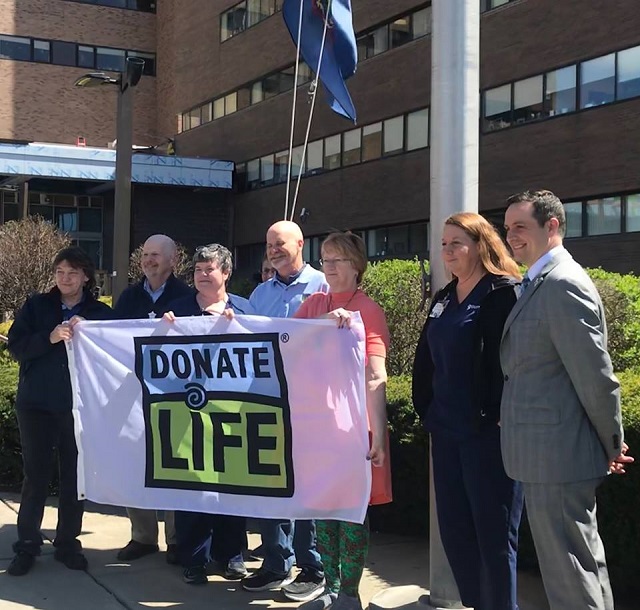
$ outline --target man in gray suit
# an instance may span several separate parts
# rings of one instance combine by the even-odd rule
[[[551,610],[614,610],[603,544],[598,534],[596,515],[596,488],[609,472],[623,473],[625,464],[634,460],[626,454],[621,421],[619,384],[614,374],[607,348],[606,327],[602,303],[595,287],[583,269],[562,246],[566,225],[565,212],[561,202],[550,190],[520,193],[509,198],[505,221],[507,240],[517,261],[528,266],[519,298],[505,323],[501,348],[504,388],[501,406],[501,433],[503,458],[507,474],[523,484],[528,517]]]

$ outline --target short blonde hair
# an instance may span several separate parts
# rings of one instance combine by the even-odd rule
[[[368,262],[364,240],[359,236],[349,231],[345,232],[339,232],[330,233],[322,243],[321,249],[329,247],[335,250],[341,255],[349,259],[352,265],[358,273],[357,278],[358,286],[362,281]]]

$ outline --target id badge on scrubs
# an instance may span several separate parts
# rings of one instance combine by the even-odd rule
[[[449,302],[449,299],[436,303],[431,312],[429,318],[438,318],[441,316]]]

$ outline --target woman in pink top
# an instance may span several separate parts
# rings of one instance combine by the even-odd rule
[[[349,325],[350,312],[359,311],[364,324],[366,337],[366,363],[365,368],[367,409],[371,438],[371,447],[367,457],[373,465],[372,495],[369,504],[381,504],[391,501],[390,472],[387,451],[386,383],[387,377],[385,363],[389,342],[389,334],[383,310],[359,288],[367,265],[366,249],[363,240],[356,234],[337,232],[329,235],[321,246],[321,262],[326,279],[330,287],[329,294],[317,293],[310,296],[297,311],[295,318],[309,318],[328,317],[336,319],[339,326]],[[363,525],[339,521],[317,520],[316,524],[318,550],[321,554],[325,572],[326,590],[322,596],[300,606],[300,610],[363,610],[358,594],[358,587],[364,568],[368,550],[369,532],[367,519]]]

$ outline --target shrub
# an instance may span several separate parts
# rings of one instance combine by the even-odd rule
[[[389,425],[390,453],[394,499],[392,504],[371,507],[370,511],[371,527],[375,530],[415,535],[427,535],[429,526],[428,437],[412,406],[411,393],[411,376],[404,375],[397,377],[390,377],[387,386],[387,406]]]
[[[4,313],[14,314],[23,304],[26,298],[31,294],[48,290],[53,285],[52,262],[58,251],[70,245],[70,239],[49,222],[37,216],[17,221],[10,221],[0,226],[0,321]]]
[[[601,269],[588,269],[588,273],[593,280],[601,296],[607,321],[608,333],[608,345],[615,371],[621,371],[633,366],[637,366],[640,361],[640,278],[633,275],[622,275],[605,271]]]
[[[186,249],[183,245],[177,243],[177,252],[176,263],[174,273],[179,278],[190,285],[193,285],[193,278],[191,258]],[[133,283],[141,281],[144,276],[144,274],[141,268],[141,263],[143,244],[141,244],[130,254],[128,275],[129,277],[129,282]]]
[[[370,264],[364,277],[363,290],[384,309],[391,336],[391,347],[387,362],[387,370],[390,375],[410,374],[418,339],[426,318],[428,302],[420,312],[422,295],[420,263],[416,260],[388,260]]]
[[[14,407],[18,376],[18,365],[10,359],[6,350],[3,351],[0,343],[0,488],[9,489],[15,489],[19,486],[22,476],[22,465],[20,441],[18,427]]]

